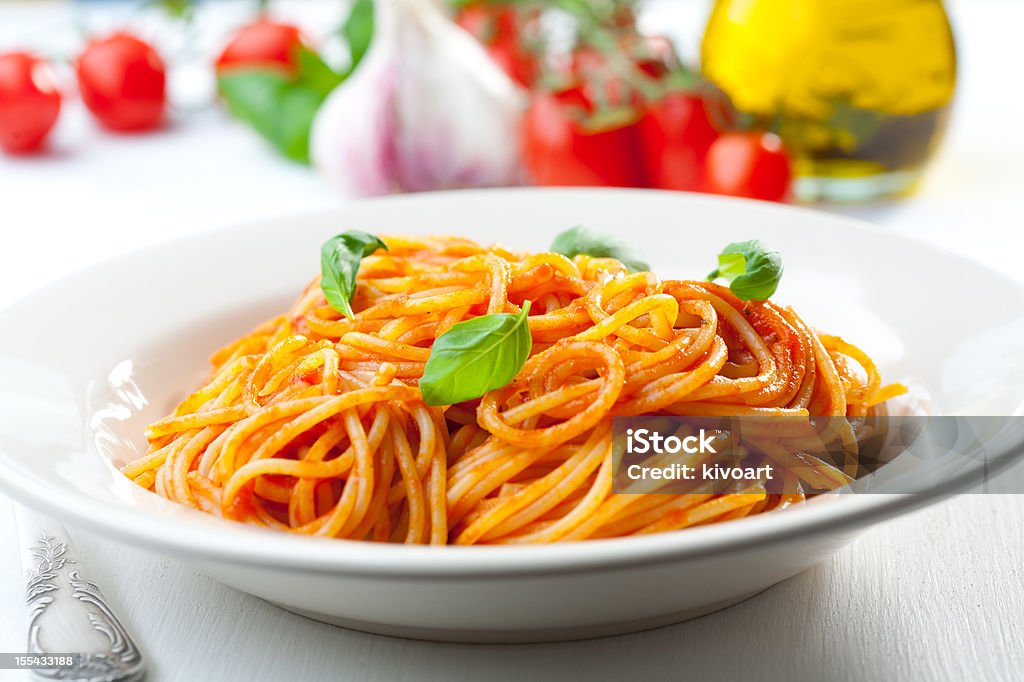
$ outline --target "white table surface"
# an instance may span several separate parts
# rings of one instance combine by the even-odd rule
[[[151,661],[151,680],[342,680],[581,679],[992,680],[1024,680],[1024,495],[966,495],[870,530],[832,560],[731,609],[690,622],[645,633],[589,642],[508,647],[432,644],[373,636],[314,623],[222,586],[180,564],[75,530],[82,561],[122,613]],[[216,108],[177,114],[172,128],[150,136],[113,137],[100,133],[72,100],[60,122],[54,154],[41,158],[0,161],[0,306],[61,275],[104,258],[162,240],[253,218],[335,206],[341,201],[305,168],[277,159],[245,129],[226,120]],[[925,239],[977,259],[1024,281],[1021,250],[1024,216],[1024,101],[1019,84],[1024,3],[1019,0],[959,0],[951,3],[961,55],[962,77],[951,133],[917,196],[897,204],[841,209],[845,213],[870,219],[886,230]],[[66,5],[42,3],[0,3],[0,49],[20,43],[61,51],[74,43]],[[0,652],[24,649],[24,600],[10,504],[0,502]],[[683,38],[699,35],[704,0],[658,3],[645,19],[653,25],[669,25]],[[314,32],[325,33],[340,7],[306,1],[275,5]],[[217,7],[222,22],[237,21],[243,6]],[[106,8],[88,20],[108,24],[117,11]],[[184,71],[175,75],[178,85],[197,76]],[[26,679],[1,670],[0,679]]]

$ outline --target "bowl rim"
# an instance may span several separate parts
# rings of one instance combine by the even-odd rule
[[[771,514],[758,515],[720,524],[657,534],[544,545],[500,546],[412,546],[341,539],[299,536],[227,521],[207,524],[198,535],[195,526],[132,508],[121,508],[81,495],[66,497],[19,473],[5,472],[0,478],[0,488],[15,501],[61,521],[143,549],[196,561],[283,570],[308,575],[334,575],[400,580],[412,578],[447,579],[490,579],[517,576],[545,576],[601,572],[624,567],[649,566],[728,555],[827,533],[837,534],[860,530],[881,521],[936,503],[976,484],[973,473],[959,475],[928,491],[915,493],[824,495],[806,504]],[[1010,467],[1024,452],[1021,447],[1013,459],[1003,458],[1003,467]],[[990,476],[999,472],[989,467]]]
[[[14,500],[74,526],[156,552],[195,560],[289,570],[297,573],[360,576],[393,579],[487,579],[507,576],[574,574],[716,556],[786,542],[804,536],[855,530],[940,500],[973,485],[973,474],[956,476],[920,493],[828,495],[783,511],[675,532],[548,545],[444,547],[394,545],[341,539],[304,537],[225,521],[197,526],[159,515],[153,511],[97,499],[58,486],[17,469],[0,466],[0,489]],[[472,198],[512,195],[523,201],[534,195],[589,198],[597,195],[664,197],[715,205],[756,205],[762,210],[813,216],[848,230],[866,232],[957,259],[989,272],[1017,290],[1024,287],[1009,277],[935,245],[900,234],[885,233],[868,222],[797,206],[724,197],[654,190],[594,188],[505,188],[438,192],[354,200],[336,208],[242,222],[195,234],[172,237],[71,272],[21,298],[0,312],[0,324],[19,309],[96,272],[154,252],[169,245],[200,240],[212,235],[250,230],[282,221],[313,221],[317,216],[342,215],[356,206],[366,208],[381,202],[425,203],[452,200],[453,195]],[[1005,467],[1013,461],[1004,457]]]

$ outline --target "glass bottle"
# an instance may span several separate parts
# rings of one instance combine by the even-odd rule
[[[946,129],[956,81],[956,57],[952,32],[941,0],[716,0],[702,42],[702,69],[705,76],[730,97],[734,106],[757,126],[778,131],[793,154],[797,179],[793,190],[798,200],[860,201],[910,192]]]

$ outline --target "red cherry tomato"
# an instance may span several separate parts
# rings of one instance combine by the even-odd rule
[[[278,22],[262,18],[239,29],[216,59],[215,66],[218,73],[237,67],[249,67],[278,68],[287,73],[293,73],[297,67],[296,58],[297,48],[301,47],[304,43],[300,29],[292,24]]]
[[[647,175],[652,187],[674,190],[701,191],[704,187],[704,169],[708,151],[719,135],[709,118],[704,99],[695,93],[685,91],[669,92],[659,100],[649,103],[641,123],[641,131]]]
[[[154,128],[162,124],[166,102],[165,86],[166,76],[164,63],[153,47],[136,37],[126,33],[116,33],[106,38],[91,41],[77,60],[76,70],[79,87],[84,103],[103,126],[116,131],[140,131]]]
[[[629,115],[629,109],[619,110],[626,115],[602,124],[591,115],[588,119],[589,105],[580,88],[573,88],[559,93],[538,93],[534,95],[524,121],[524,162],[535,184],[566,186],[611,186],[634,187],[644,186],[643,168],[639,156],[638,117]]]
[[[781,201],[787,197],[792,177],[790,158],[778,137],[772,134],[755,132],[733,132],[724,134],[710,146],[707,157],[707,177],[709,189],[713,192],[772,201]]]
[[[28,52],[11,52],[0,55],[0,148],[9,153],[26,153],[40,148],[57,120],[61,105],[61,96],[56,84],[55,74],[48,63]]]
[[[527,36],[539,33],[539,11],[532,9],[482,2],[468,5],[459,10],[455,18],[456,23],[482,43],[491,58],[510,77],[524,87],[530,87],[540,75],[540,63],[538,57],[527,46]]]

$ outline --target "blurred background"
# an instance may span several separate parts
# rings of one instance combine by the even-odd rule
[[[1016,0],[336,0],[176,0],[71,2],[0,0],[0,224],[17,246],[0,254],[4,303],[58,273],[146,243],[232,222],[334,206],[351,198],[410,191],[501,185],[596,185],[702,192],[807,204],[860,217],[961,251],[1016,276],[1014,249],[1024,211],[1019,121],[1024,120],[1024,95],[1012,84],[1013,48],[1024,5]]]

